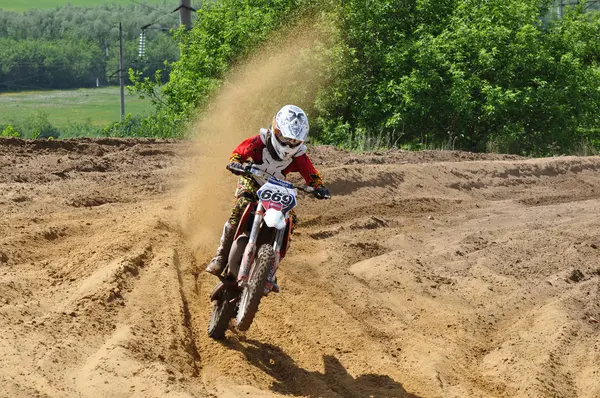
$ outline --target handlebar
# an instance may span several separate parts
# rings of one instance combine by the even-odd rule
[[[244,176],[258,176],[266,179],[273,178],[279,181],[282,181],[286,183],[290,183],[280,179],[269,173],[259,169],[255,168],[252,163],[246,163],[242,168],[234,167],[230,164],[226,166],[227,170],[237,173]],[[315,188],[307,185],[299,186],[292,184],[292,187],[310,194],[312,194],[315,192]]]

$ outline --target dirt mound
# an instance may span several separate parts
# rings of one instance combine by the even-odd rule
[[[134,140],[75,140],[59,145],[0,139],[0,207],[0,331],[2,396],[184,396],[463,397],[600,396],[599,252],[600,157],[529,159],[449,152],[353,154],[329,148],[310,148],[335,197],[329,202],[300,197],[298,211],[300,225],[280,272],[281,293],[265,299],[254,325],[245,335],[230,333],[222,344],[208,339],[205,330],[210,309],[208,295],[216,280],[194,273],[210,255],[189,245],[178,221],[183,204],[178,193],[185,187],[196,148],[189,142]],[[233,191],[234,176],[224,177]]]
[[[421,151],[387,150],[361,153],[359,154],[351,152],[332,146],[319,146],[311,148],[311,159],[314,159],[316,163],[327,166],[351,165],[362,164],[401,164],[416,163],[439,162],[459,162],[481,160],[514,160],[523,159],[521,156],[512,155],[476,153],[460,151],[441,151],[427,150]]]

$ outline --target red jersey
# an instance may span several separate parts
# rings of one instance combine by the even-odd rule
[[[259,134],[245,140],[236,147],[230,158],[230,162],[236,162],[243,163],[250,160],[257,165],[263,165],[264,152],[268,150],[267,146]],[[301,155],[294,157],[288,162],[284,162],[281,167],[284,169],[280,171],[284,177],[291,172],[299,172],[305,180],[306,184],[315,188],[323,185],[322,179],[320,174],[314,166],[306,154],[302,153]]]

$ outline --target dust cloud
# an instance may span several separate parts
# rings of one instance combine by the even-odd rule
[[[275,113],[286,104],[298,105],[310,114],[310,108],[322,79],[325,64],[322,59],[317,62],[315,55],[324,40],[323,30],[313,24],[301,24],[286,34],[273,39],[245,61],[235,67],[213,100],[194,125],[192,134],[197,144],[196,155],[189,166],[190,173],[189,180],[182,193],[181,208],[181,223],[182,229],[199,263],[203,264],[215,251],[223,224],[230,214],[236,183],[236,177],[224,169],[233,150],[242,140],[258,133],[260,128],[269,126]]]

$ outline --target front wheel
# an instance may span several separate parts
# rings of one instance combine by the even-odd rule
[[[241,331],[245,331],[249,329],[251,325],[259,306],[261,298],[263,297],[264,291],[270,270],[274,264],[275,260],[275,254],[273,249],[269,244],[264,244],[259,248],[255,263],[252,268],[248,282],[241,295],[238,312],[236,319],[237,325],[237,329]]]
[[[219,340],[224,338],[230,320],[234,317],[235,307],[235,303],[230,302],[230,298],[227,290],[223,289],[219,294],[216,301],[215,300],[208,327],[208,333],[209,337]]]

